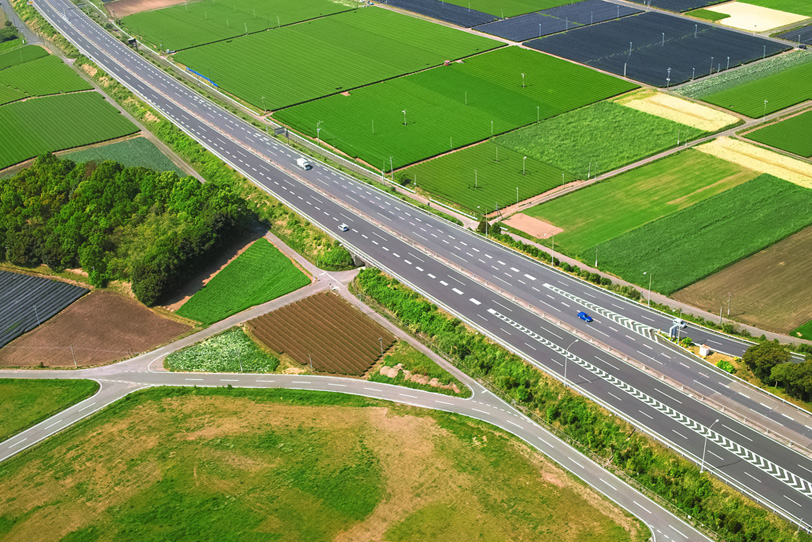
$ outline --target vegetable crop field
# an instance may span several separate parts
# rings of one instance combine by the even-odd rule
[[[601,102],[570,112],[501,136],[496,139],[497,144],[567,171],[579,178],[585,178],[616,169],[673,147],[702,135],[702,131],[667,119],[611,102]]]
[[[761,176],[684,209],[642,226],[603,244],[600,248],[600,267],[638,285],[649,284],[643,272],[647,271],[653,275],[653,289],[668,295],[779,241],[812,223],[812,190],[766,175]],[[594,249],[590,248],[580,254],[587,261],[594,256]]]
[[[812,98],[812,61],[775,73],[752,80],[725,90],[702,97],[703,100],[718,106],[734,111],[752,118],[758,118],[765,114],[769,114],[797,104]]]
[[[157,171],[173,171],[182,177],[187,175],[151,142],[142,136],[122,141],[90,147],[67,153],[59,157],[79,163],[94,161],[98,162],[110,160],[120,163],[126,167],[145,167]]]
[[[51,152],[116,138],[134,133],[139,130],[99,94],[94,92],[60,95],[17,102],[0,107],[0,147],[0,169],[20,162],[46,152]]]
[[[643,166],[526,210],[525,214],[541,219],[563,229],[555,238],[556,247],[573,256],[592,248],[606,242],[646,223],[678,211],[756,177],[757,173],[699,151],[690,149]]]
[[[477,216],[495,211],[495,207],[502,208],[528,198],[573,180],[572,176],[557,168],[529,157],[523,165],[523,155],[509,149],[499,147],[490,140],[413,166],[401,172],[397,177],[402,181],[407,179],[413,187],[417,180],[417,187],[443,199],[458,204]]]
[[[291,292],[309,284],[309,278],[294,265],[290,260],[268,241],[263,238],[254,243],[216,275],[201,289],[182,305],[177,314],[208,325],[253,306],[261,304]]]
[[[124,17],[123,22],[126,28],[156,45],[162,45],[162,49],[178,50],[260,31],[349,10],[349,5],[329,0],[235,0],[231,2],[224,0],[202,0],[193,2],[187,2],[157,10],[145,11]]]
[[[756,130],[745,135],[746,138],[790,152],[805,157],[812,157],[812,110],[806,112]]]
[[[85,90],[90,90],[94,88],[54,55],[41,58],[6,68],[0,71],[0,105],[31,96],[41,96]]]
[[[517,47],[508,47],[451,64],[355,90],[346,95],[336,95],[278,112],[274,117],[315,138],[317,122],[322,121],[320,135],[322,140],[378,168],[393,165],[398,168],[450,150],[463,147],[497,134],[553,116],[635,88],[632,84],[559,59]]]
[[[211,79],[223,89],[260,108],[273,110],[441,64],[446,60],[460,58],[502,46],[499,42],[379,8],[368,7],[287,27],[181,51],[174,56],[176,60]]]
[[[158,387],[133,394],[2,464],[0,471],[0,505],[4,537],[13,540],[30,538],[27,533],[48,533],[48,538],[73,542],[98,540],[291,541],[322,542],[371,539],[399,542],[473,540],[642,542],[652,536],[643,523],[517,438],[480,421],[454,414],[336,393],[293,390]],[[498,506],[510,495],[510,507]]]
[[[99,384],[91,380],[50,380],[22,379],[0,379],[0,411],[3,415],[0,419],[0,440],[4,440],[38,423],[64,409],[83,400],[92,395],[99,389]]]
[[[217,335],[208,338],[196,344],[175,352],[165,358],[164,367],[172,371],[189,372],[267,373],[272,372],[279,366],[279,360],[263,350],[252,340],[248,337],[240,327],[233,327]]]
[[[22,64],[29,61],[48,56],[48,52],[44,48],[37,46],[29,45],[0,54],[0,70],[3,70],[11,66]]]
[[[395,337],[376,322],[333,293],[323,293],[313,295],[252,320],[248,323],[254,335],[274,352],[287,355],[304,366],[310,366],[317,371],[342,374],[363,375],[395,341]]]

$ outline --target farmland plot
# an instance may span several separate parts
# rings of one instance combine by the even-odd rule
[[[16,65],[0,71],[0,105],[19,99],[32,96],[41,96],[85,90],[91,90],[93,87],[80,77],[57,57],[53,56],[48,56],[39,59]]]
[[[151,11],[145,11],[124,17],[123,22],[125,27],[164,49],[179,50],[259,31],[349,10],[350,6],[329,0],[271,0],[199,0]]]
[[[110,160],[120,163],[126,167],[145,167],[157,171],[173,171],[183,178],[187,174],[176,165],[152,143],[144,137],[137,137],[132,139],[86,148],[61,155],[61,158],[69,159],[76,163],[91,162],[98,162]]]
[[[651,6],[662,9],[677,12],[683,12],[716,4],[726,1],[727,0],[650,0]],[[631,1],[642,4],[647,4],[649,0],[631,0]]]
[[[15,338],[35,328],[55,315],[86,293],[87,289],[59,281],[0,270],[0,348]]]
[[[794,29],[779,35],[778,37],[792,41],[798,44],[812,44],[812,25],[811,25],[800,28]]]
[[[395,337],[382,327],[345,301],[332,293],[323,293],[308,297],[252,320],[248,324],[257,338],[275,352],[288,355],[299,363],[321,372],[361,375],[367,371],[395,341]]]
[[[495,20],[496,16],[471,9],[440,0],[386,0],[386,4],[399,8],[464,27],[472,27]]]
[[[812,17],[812,4],[807,0],[747,0],[746,3],[795,14],[804,15],[808,17]]]
[[[167,370],[185,372],[230,372],[265,373],[272,372],[279,366],[279,360],[263,350],[245,334],[241,327],[233,327],[221,333],[178,351],[174,352],[165,358],[164,365]]]
[[[688,150],[640,167],[529,209],[525,213],[553,224],[565,231],[556,235],[555,246],[570,254],[578,254],[592,248],[603,244],[646,223],[688,207],[756,177],[757,173],[721,159],[693,150]]]
[[[399,167],[482,140],[494,135],[633,89],[634,85],[562,60],[517,47],[508,47],[456,63],[352,91],[349,96],[336,95],[281,111],[275,115],[279,120],[312,137],[316,137],[316,124],[322,121],[320,135],[322,140],[378,168]]]
[[[530,47],[620,75],[624,73],[630,78],[659,87],[667,87],[769,56],[790,48],[776,42],[715,26],[655,12],[641,14],[581,28],[526,43]]]
[[[441,64],[446,60],[458,58],[499,47],[499,42],[379,8],[365,8],[283,28],[182,51],[175,55],[176,60],[213,80],[215,84],[258,107],[273,110]]]
[[[510,17],[536,11],[572,3],[574,0],[450,0],[450,3],[460,6],[491,14],[501,18]]]
[[[746,138],[790,152],[805,157],[812,157],[812,110],[786,119],[751,132],[745,135]]]
[[[139,130],[96,92],[68,94],[28,100],[0,107],[0,126],[5,127],[0,132],[0,169],[20,162],[46,152],[55,151],[107,140],[134,133]]]
[[[812,223],[812,191],[768,175],[761,176],[687,208],[640,227],[601,245],[601,268],[610,271],[635,284],[647,284],[646,271],[653,275],[653,289],[668,295],[779,241]],[[582,252],[581,257],[587,259],[594,257],[594,249]]]
[[[0,70],[3,70],[9,67],[31,61],[40,58],[48,56],[49,53],[43,48],[38,46],[28,45],[11,51],[0,54]]]

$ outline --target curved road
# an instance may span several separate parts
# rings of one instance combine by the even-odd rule
[[[294,176],[296,153],[180,84],[105,32],[66,0],[34,0],[34,4],[52,24],[92,60],[173,121],[179,127],[254,182],[338,238],[337,224],[344,222],[352,229],[339,235],[343,243],[367,261],[386,270],[540,368],[561,379],[699,464],[707,440],[706,467],[719,477],[806,528],[812,521],[812,460],[743,424],[627,362],[626,358],[643,363],[682,387],[698,391],[765,425],[772,424],[773,430],[804,444],[812,438],[812,422],[807,415],[741,383],[727,375],[661,344],[653,336],[653,329],[668,329],[669,318],[568,276],[415,209],[386,194],[320,165]],[[746,344],[696,327],[689,332],[695,341],[738,355]],[[583,325],[574,314],[583,309],[597,317],[590,326]],[[577,336],[566,329],[581,329]]]

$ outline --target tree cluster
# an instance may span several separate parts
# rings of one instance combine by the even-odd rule
[[[129,280],[137,299],[148,305],[153,305],[178,288],[186,279],[195,274],[210,255],[250,223],[252,216],[245,203],[230,187],[212,183],[201,184],[192,177],[180,178],[173,172],[156,172],[142,167],[126,168],[115,162],[78,164],[49,155],[42,155],[28,168],[0,182],[0,257],[20,266],[47,265],[55,270],[82,267],[94,285],[103,285],[110,280]]]
[[[791,361],[791,355],[787,347],[776,342],[767,341],[750,347],[741,359],[763,382],[781,387],[792,397],[806,401],[812,400],[812,358],[808,354],[805,361],[798,363]]]

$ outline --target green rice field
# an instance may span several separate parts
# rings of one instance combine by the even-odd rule
[[[179,168],[150,141],[142,137],[90,147],[67,153],[60,157],[69,159],[77,163],[94,161],[98,162],[107,160],[111,160],[122,164],[126,167],[144,167],[158,171],[174,171],[180,176],[187,175]]]
[[[24,47],[19,48],[0,54],[0,70],[3,70],[9,67],[31,61],[39,58],[48,56],[48,52],[44,49],[38,46],[29,45]]]
[[[74,71],[55,56],[48,56],[13,66],[0,71],[0,105],[31,96],[41,96],[85,90],[91,90],[92,86],[84,80]]]
[[[753,131],[743,137],[805,157],[812,157],[812,110]]]
[[[419,164],[406,169],[398,176],[402,180],[408,179],[410,185],[414,186],[416,180],[419,188],[442,199],[458,204],[477,216],[517,203],[517,199],[523,200],[572,180],[572,176],[554,167],[530,158],[523,163],[523,155],[507,149],[500,148],[490,140]]]
[[[809,62],[753,80],[723,91],[704,96],[703,100],[718,106],[729,109],[752,118],[758,118],[765,114],[769,114],[812,98],[812,62]]]
[[[689,149],[684,151],[534,207],[524,213],[559,226],[565,231],[556,235],[556,248],[572,255],[591,249],[642,225],[690,206],[756,177],[757,173],[699,151]]]
[[[269,242],[265,239],[259,239],[216,275],[201,289],[180,307],[177,314],[208,325],[255,305],[269,301],[298,289],[310,283],[309,278],[303,273],[285,256]]]
[[[139,130],[96,92],[84,92],[33,99],[10,104],[0,107],[0,155],[0,169],[7,167],[46,152],[51,152],[116,138],[136,132]]]
[[[322,120],[320,136],[323,141],[377,168],[389,169],[390,163],[397,168],[486,139],[491,136],[556,115],[635,88],[633,84],[538,52],[517,47],[507,47],[455,63],[351,91],[349,96],[335,95],[278,112],[275,118],[312,137],[316,137],[316,125]]]
[[[273,110],[441,64],[446,60],[460,58],[501,46],[499,42],[379,8],[364,8],[283,28],[182,51],[175,55],[176,60],[209,78],[223,89],[260,108]]]
[[[551,8],[566,4],[575,3],[571,0],[451,0],[446,2],[493,15],[501,18],[510,17],[527,13]]]
[[[613,170],[676,146],[703,134],[700,130],[660,117],[643,112],[612,102],[599,102],[588,107],[582,108],[501,136],[496,141],[500,145],[565,170],[582,179]]]
[[[652,289],[668,295],[775,243],[812,223],[812,190],[766,175],[761,176],[684,209],[642,226],[599,246],[599,263],[601,269],[614,273],[626,280],[641,285],[648,284],[647,272],[653,275]],[[594,257],[594,248],[582,252],[581,257],[588,260]]]
[[[201,0],[150,11],[146,11],[127,16],[123,20],[124,25],[130,30],[164,49],[179,50],[224,39],[264,30],[349,10],[349,5],[329,0]]]

